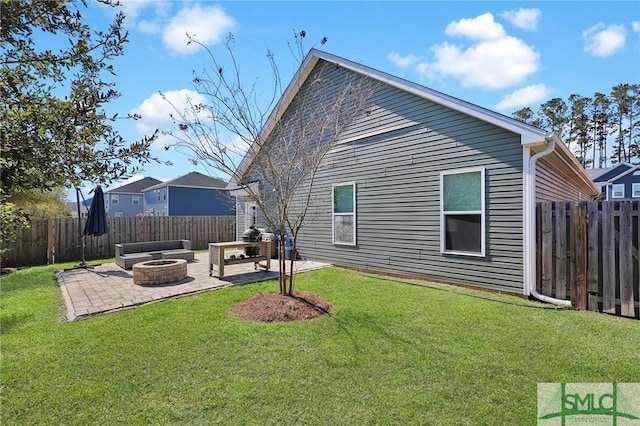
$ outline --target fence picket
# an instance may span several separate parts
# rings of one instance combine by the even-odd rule
[[[615,280],[615,235],[613,203],[602,203],[602,219],[601,223],[602,229],[602,239],[601,243],[602,261],[603,297],[603,312],[610,313],[615,313],[616,297],[616,289],[614,284]]]
[[[587,309],[587,280],[586,276],[587,264],[586,265],[587,257],[587,216],[586,218],[587,206],[583,203],[579,203],[574,206],[574,244],[575,258],[574,267],[575,271],[574,276],[574,283],[575,291],[572,293],[574,297],[574,303],[579,309]]]
[[[634,296],[632,281],[633,277],[632,249],[633,245],[632,238],[631,205],[628,203],[621,203],[619,213],[619,279],[621,307],[621,315],[635,317]]]
[[[566,203],[558,203],[556,206],[556,215],[554,231],[555,247],[555,268],[556,290],[554,296],[560,299],[565,299],[566,295],[567,271],[567,231],[566,224],[567,220],[566,207]]]
[[[588,237],[587,248],[587,281],[588,303],[588,309],[594,311],[599,311],[599,301],[602,295],[602,291],[600,286],[598,262],[599,260],[599,236],[598,229],[600,221],[599,216],[598,203],[588,203],[587,210],[587,233]]]
[[[552,203],[547,202],[542,204],[542,224],[541,228],[542,258],[541,278],[542,286],[542,292],[545,294],[552,295],[553,273],[553,246],[552,209]]]

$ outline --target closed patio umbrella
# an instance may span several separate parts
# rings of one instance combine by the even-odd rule
[[[108,229],[107,220],[104,202],[104,195],[101,187],[97,186],[95,190],[93,199],[92,200],[84,230],[83,235],[88,235],[99,236],[107,233]]]

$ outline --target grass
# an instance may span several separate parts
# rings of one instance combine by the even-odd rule
[[[299,275],[297,289],[317,293],[335,305],[335,313],[306,322],[273,324],[249,323],[230,314],[230,307],[258,292],[275,291],[277,282],[247,285],[154,304],[73,323],[60,321],[61,298],[50,267],[35,267],[2,278],[0,309],[2,338],[1,386],[1,424],[24,424],[332,424],[380,424],[523,425],[536,423],[537,382],[634,382],[640,377],[640,321],[556,308],[513,297],[415,281],[409,284],[334,268]]]

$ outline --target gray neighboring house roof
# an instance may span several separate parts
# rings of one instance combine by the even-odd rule
[[[144,177],[144,178],[134,182],[120,186],[111,190],[107,191],[107,193],[112,194],[142,194],[143,190],[151,186],[163,183],[161,181],[152,177]]]
[[[585,169],[585,171],[589,177],[593,180],[613,169],[613,166],[608,168],[589,169]]]
[[[585,170],[587,174],[599,191],[603,193],[603,188],[608,184],[610,184],[630,173],[640,170],[640,166],[633,165],[625,162],[622,162],[607,168],[589,169]]]
[[[227,182],[221,179],[205,175],[198,172],[191,172],[187,174],[166,182],[161,182],[155,185],[144,188],[145,191],[156,189],[169,186],[175,186],[199,188],[206,188],[225,189],[227,185]]]

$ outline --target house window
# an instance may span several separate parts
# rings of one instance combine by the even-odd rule
[[[441,253],[456,254],[478,256],[485,256],[485,172],[483,167],[444,171],[440,173],[441,213]]]
[[[356,209],[355,205],[356,187],[355,181],[351,183],[341,184],[333,186],[333,243],[344,245],[356,245]]]
[[[158,190],[156,191],[157,195],[157,201],[161,201],[161,194],[160,190]]]
[[[134,205],[136,206],[140,204],[140,199],[138,195],[133,195],[132,198],[132,205]]]
[[[613,185],[612,186],[612,198],[624,198],[625,194],[624,193],[624,184],[615,184]]]
[[[123,217],[123,213],[121,212],[116,212],[115,215],[115,217]]]
[[[114,205],[118,205],[119,203],[119,195],[111,195],[111,204]]]
[[[258,215],[257,204],[252,202],[245,202],[245,229],[249,229],[252,226],[257,226],[258,220]]]
[[[632,186],[632,197],[635,198],[640,198],[640,183],[633,183]]]

